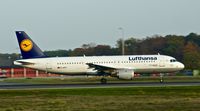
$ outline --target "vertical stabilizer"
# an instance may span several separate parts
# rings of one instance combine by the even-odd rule
[[[33,41],[24,31],[16,31],[16,34],[18,41],[21,52],[21,54],[23,58],[24,59],[37,58],[41,58],[46,57],[42,51]]]

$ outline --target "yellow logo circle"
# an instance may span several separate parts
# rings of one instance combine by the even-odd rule
[[[23,40],[20,44],[21,49],[26,52],[30,51],[33,47],[33,44],[31,40],[27,39]]]

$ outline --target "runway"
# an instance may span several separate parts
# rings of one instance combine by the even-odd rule
[[[73,89],[76,88],[106,88],[123,87],[157,87],[174,86],[200,86],[200,82],[167,82],[163,83],[155,82],[130,82],[128,83],[109,83],[105,84],[95,83],[77,84],[29,84],[9,83],[0,83],[0,90],[9,89],[47,89],[63,88]]]

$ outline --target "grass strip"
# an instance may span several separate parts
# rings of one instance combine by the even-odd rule
[[[70,89],[48,89],[26,90],[0,90],[0,111],[162,111],[198,111],[200,108],[200,86],[179,86],[177,87],[167,86],[165,87],[143,87],[109,88],[104,88]]]

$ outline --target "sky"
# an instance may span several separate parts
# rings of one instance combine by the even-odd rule
[[[79,47],[83,44],[92,43],[115,46],[117,40],[122,37],[122,30],[119,30],[119,26],[123,28],[125,39],[132,37],[139,38],[144,38],[148,36],[159,35],[166,35],[170,34],[183,35],[187,35],[191,32],[200,34],[200,0],[0,0],[0,53],[19,53],[18,43],[15,35],[15,31],[25,31],[39,46],[42,50],[73,49]]]

